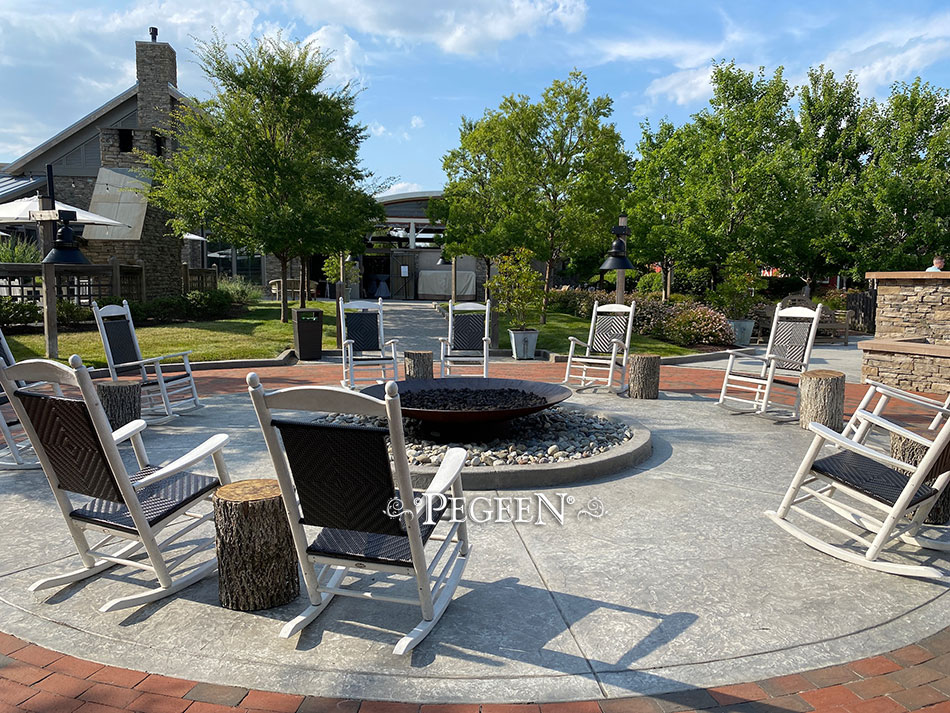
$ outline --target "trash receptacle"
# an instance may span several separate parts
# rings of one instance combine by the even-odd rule
[[[323,319],[323,311],[316,309],[293,309],[294,346],[298,359],[308,361],[322,359]]]

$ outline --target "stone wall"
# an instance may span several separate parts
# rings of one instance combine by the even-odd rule
[[[868,379],[911,391],[944,394],[950,393],[950,358],[931,355],[894,352],[865,350],[862,365],[862,379]]]
[[[950,283],[945,279],[879,279],[875,338],[916,337],[926,338],[936,344],[950,344]]]
[[[897,272],[893,273],[868,273],[865,277],[877,280],[877,306],[875,339],[858,344],[863,351],[862,378],[868,379],[912,391],[943,394],[950,393],[950,273]]]

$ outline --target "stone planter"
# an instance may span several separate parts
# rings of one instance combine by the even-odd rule
[[[521,360],[534,358],[538,336],[538,330],[522,330],[517,331],[508,329],[512,350],[512,354],[515,359]]]
[[[747,346],[750,344],[755,321],[743,319],[741,320],[727,320],[734,330],[735,336],[735,344],[739,346]]]

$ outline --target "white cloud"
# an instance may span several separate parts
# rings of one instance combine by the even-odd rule
[[[340,25],[325,25],[307,37],[304,42],[312,42],[331,54],[333,61],[329,69],[330,78],[331,82],[342,85],[351,82],[360,82],[363,78],[361,68],[366,62],[366,56],[359,44]]]
[[[585,0],[483,0],[475,4],[467,0],[416,0],[410,4],[388,0],[322,0],[319,4],[308,0],[293,0],[294,7],[314,24],[330,23],[343,25],[358,31],[387,38],[398,43],[432,43],[449,53],[471,55],[490,49],[503,42],[547,28],[573,33],[583,28],[587,10]]]
[[[950,58],[950,12],[926,17],[908,18],[890,23],[884,28],[876,29],[847,41],[841,48],[829,54],[824,63],[829,68],[842,73],[852,69],[864,93],[873,94],[896,81],[910,79],[935,63]]]
[[[420,129],[424,127],[425,123],[423,119],[419,115],[415,115],[411,117],[410,125],[412,129]]]
[[[683,68],[694,67],[699,64],[708,63],[724,49],[725,43],[705,43],[686,40],[649,38],[644,37],[631,40],[609,41],[592,41],[591,45],[600,55],[600,62],[625,61],[664,60],[672,62],[676,67]]]
[[[649,97],[653,99],[661,97],[671,100],[680,105],[688,105],[698,100],[709,97],[712,93],[711,79],[712,69],[710,65],[691,69],[683,70],[652,80],[644,92]]]
[[[423,189],[421,185],[417,183],[404,181],[393,184],[392,186],[385,191],[377,195],[380,197],[401,193],[422,191]]]
[[[387,135],[390,135],[391,132],[388,131],[385,126],[377,121],[373,121],[368,126],[370,133],[374,136],[379,137]]]

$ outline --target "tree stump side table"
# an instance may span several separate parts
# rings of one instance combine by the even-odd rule
[[[660,356],[655,354],[631,354],[630,359],[628,394],[630,398],[641,399],[659,399],[660,370]]]
[[[252,479],[235,482],[218,488],[212,498],[216,531],[219,584],[219,601],[223,607],[240,611],[248,611],[272,608],[293,601],[299,595],[299,582],[297,557],[281,496],[278,481],[274,479]]]
[[[810,422],[817,422],[839,433],[844,429],[845,375],[841,372],[830,370],[815,369],[802,373],[799,383],[800,402],[799,407],[799,426],[806,431]]]
[[[433,353],[430,351],[407,351],[404,352],[405,375],[405,380],[429,380],[433,379]]]
[[[892,457],[913,465],[919,464],[926,452],[928,447],[897,434],[890,433],[890,450]],[[945,525],[950,521],[950,487],[947,487],[937,500],[926,520],[926,524]],[[937,459],[934,465],[924,481],[928,485],[933,483],[938,475],[950,469],[950,447],[947,447]]]
[[[100,381],[96,383],[97,394],[113,430],[117,429],[141,417],[141,393],[142,385],[140,379],[124,379],[116,381]]]

